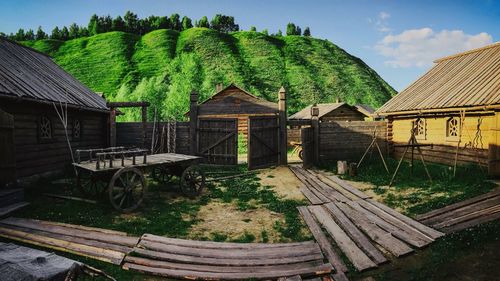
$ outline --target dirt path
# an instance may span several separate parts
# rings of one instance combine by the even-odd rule
[[[283,215],[272,212],[265,208],[261,207],[244,211],[240,211],[234,203],[226,203],[214,201],[200,208],[196,218],[202,220],[192,227],[188,238],[197,239],[204,237],[211,239],[217,238],[216,236],[225,238],[224,240],[229,241],[237,239],[241,239],[246,235],[253,235],[256,239],[250,242],[269,242],[271,243],[280,241],[280,234],[274,228],[277,222],[284,223]]]
[[[279,166],[273,169],[269,169],[265,170],[258,175],[260,182],[262,186],[271,186],[274,191],[281,197],[286,199],[301,200],[305,200],[305,198],[299,189],[302,184],[298,178],[294,175],[288,167]]]

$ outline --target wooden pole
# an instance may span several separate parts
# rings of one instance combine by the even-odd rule
[[[313,160],[313,164],[318,166],[319,162],[319,128],[319,109],[315,103],[311,108],[311,126],[313,129],[313,156],[314,154]]]
[[[192,155],[196,155],[197,153],[197,135],[198,113],[198,94],[194,91],[193,91],[190,96],[190,111],[189,115],[190,119],[190,154]]]
[[[145,148],[146,149],[148,145],[147,142],[147,106],[143,105],[145,106],[142,106],[142,118],[143,136],[143,148]]]
[[[109,124],[110,142],[109,144],[111,148],[116,146],[116,108],[112,107],[110,111]]]
[[[287,165],[287,119],[286,96],[286,92],[284,88],[285,87],[281,87],[279,91],[279,99],[278,103],[279,115],[280,139],[279,137],[280,143],[280,154],[279,165]]]

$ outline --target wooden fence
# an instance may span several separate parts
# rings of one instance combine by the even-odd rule
[[[350,122],[327,122],[319,124],[319,143],[318,148],[319,152],[319,161],[324,162],[342,160],[358,161],[372,141],[374,132],[376,130],[377,141],[384,154],[387,154],[386,127],[386,122],[382,121],[352,121]]]
[[[153,122],[148,122],[146,128],[146,138],[144,142],[143,125],[141,122],[120,122],[116,124],[117,146],[138,147],[142,147],[147,149],[151,149],[153,130]],[[189,147],[190,143],[189,132],[189,122],[177,122],[176,125],[175,138],[175,153],[189,154]],[[168,126],[168,122],[156,122],[155,134],[158,139],[158,133],[162,133],[162,128]],[[167,151],[166,147],[163,151]]]

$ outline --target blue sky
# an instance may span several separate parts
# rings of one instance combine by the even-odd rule
[[[432,61],[438,57],[481,46],[500,40],[500,0],[452,1],[427,1],[363,0],[339,1],[335,0],[307,1],[287,0],[289,1],[261,0],[248,1],[172,0],[55,0],[51,1],[29,0],[0,0],[0,31],[7,33],[15,32],[19,27],[36,29],[40,24],[47,33],[55,26],[70,25],[73,21],[80,25],[86,25],[92,14],[117,16],[122,15],[129,9],[142,17],[152,15],[169,15],[174,12],[197,19],[205,15],[210,18],[217,13],[221,13],[234,16],[241,29],[246,30],[255,25],[259,31],[266,27],[272,34],[279,29],[284,30],[287,22],[294,22],[303,28],[309,26],[314,37],[327,39],[354,55],[359,57],[375,70],[398,91],[403,89],[432,66]]]

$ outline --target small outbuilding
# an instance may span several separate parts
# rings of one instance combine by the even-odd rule
[[[208,99],[199,104],[198,109],[198,118],[238,118],[238,133],[247,136],[248,132],[248,123],[249,117],[260,116],[278,116],[279,112],[277,103],[270,102],[264,99],[260,98],[241,88],[233,84],[223,88],[221,84],[218,84],[216,88],[216,92]]]
[[[319,115],[318,115],[320,122],[345,121],[363,121],[366,119],[371,117],[375,110],[369,106],[361,104],[352,106],[346,103],[342,102],[336,103],[329,103],[317,104],[319,111]],[[289,117],[289,120],[311,120],[312,117],[311,112],[312,105],[310,105]]]
[[[480,48],[442,58],[435,61],[435,65],[425,74],[381,107],[376,113],[386,117],[388,124],[388,140],[390,145],[407,143],[411,135],[412,128],[418,142],[422,144],[434,144],[422,148],[426,160],[452,165],[456,163],[461,164],[474,163],[488,168],[489,174],[493,176],[500,176],[500,42]],[[393,152],[396,157],[400,157],[405,147],[393,147]]]
[[[0,185],[17,179],[60,170],[72,163],[66,137],[67,132],[72,148],[76,149],[105,147],[108,143],[108,123],[109,111],[103,98],[92,91],[52,61],[50,57],[35,50],[6,39],[0,37]],[[56,109],[59,110],[59,114],[66,113],[67,106],[67,130],[65,130]]]

